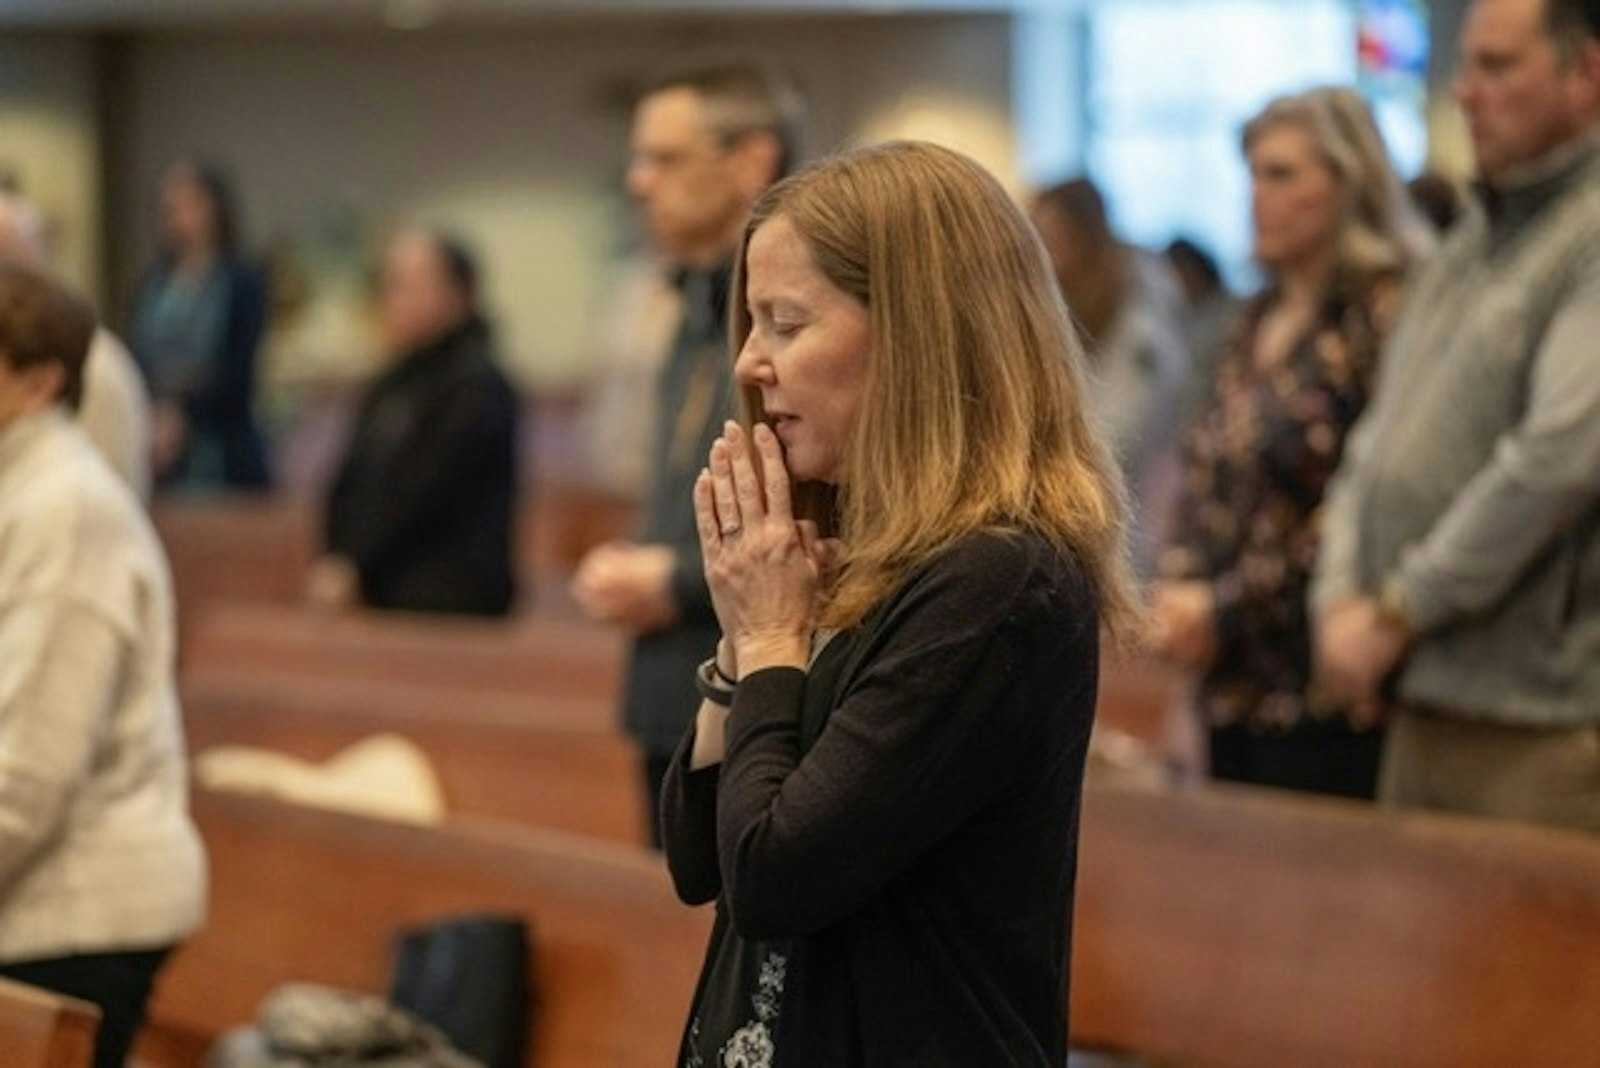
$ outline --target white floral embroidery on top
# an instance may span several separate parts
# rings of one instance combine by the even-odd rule
[[[724,1068],[771,1068],[774,1048],[766,1023],[753,1022],[742,1028],[734,1034],[722,1051],[722,1061]]]
[[[721,1051],[722,1068],[771,1068],[775,1049],[768,1025],[774,1023],[779,1015],[787,968],[787,959],[782,955],[768,951],[763,954],[758,975],[758,989],[751,999],[757,1019],[735,1032]]]
[[[704,1068],[704,1062],[699,1051],[701,1024],[697,1014],[691,1022],[687,1043],[688,1055],[682,1068]]]

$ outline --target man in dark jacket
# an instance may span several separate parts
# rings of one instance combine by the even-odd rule
[[[381,308],[386,344],[395,357],[369,389],[329,497],[326,518],[326,557],[315,566],[310,585],[311,598],[327,603],[359,602],[374,608],[503,616],[514,601],[513,531],[516,495],[517,397],[494,360],[490,329],[479,312],[476,266],[463,245],[437,233],[416,231],[401,235],[388,250],[383,269]]]
[[[642,207],[653,242],[677,268],[685,314],[660,380],[652,466],[638,542],[611,542],[592,551],[581,564],[573,589],[578,602],[592,618],[622,626],[636,635],[624,696],[624,725],[638,740],[646,756],[647,818],[653,841],[659,832],[655,806],[668,763],[698,704],[693,671],[714,649],[719,633],[704,579],[692,505],[692,485],[725,421],[735,413],[725,326],[730,269],[748,212],[767,187],[785,174],[797,157],[801,106],[792,89],[761,69],[733,66],[687,72],[661,80],[643,95],[635,111],[628,187]]]

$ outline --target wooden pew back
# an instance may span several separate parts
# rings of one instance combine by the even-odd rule
[[[219,1032],[252,1020],[263,997],[280,983],[303,979],[376,994],[386,992],[392,937],[398,929],[460,912],[503,911],[526,915],[533,930],[533,1034],[529,1063],[546,1068],[599,1068],[668,1063],[676,1048],[710,925],[709,913],[680,905],[659,858],[642,851],[566,835],[465,819],[438,830],[395,825],[198,790],[194,807],[212,865],[212,911],[207,930],[175,954],[152,1003],[149,1055],[165,1064],[187,1064]]]
[[[394,733],[413,741],[425,752],[439,778],[449,810],[642,846],[646,837],[642,765],[635,743],[608,725],[615,715],[610,706],[586,708],[559,701],[462,695],[439,697],[410,688],[369,689],[358,684],[335,686],[293,677],[261,677],[247,685],[218,673],[201,673],[184,687],[184,716],[191,750],[196,756],[216,746],[245,745],[278,751],[309,761],[324,762],[345,748],[375,734]]]
[[[7,1068],[87,1068],[92,1063],[101,1013],[97,1006],[21,983],[0,978],[0,1046]]]
[[[568,619],[525,618],[514,621],[480,621],[366,612],[328,615],[296,606],[228,602],[214,604],[188,628],[182,660],[186,678],[200,672],[227,672],[240,681],[255,676],[312,680],[331,686],[355,683],[392,690],[496,695],[510,699],[528,696],[614,708],[626,651],[626,640],[616,629]]]
[[[1539,829],[1389,811],[1237,788],[1178,795],[1093,787],[1086,797],[1081,843],[1073,979],[1073,1035],[1082,1044],[1132,1051],[1187,1066],[1345,1066],[1572,1065],[1592,1062],[1600,1045],[1600,842]]]

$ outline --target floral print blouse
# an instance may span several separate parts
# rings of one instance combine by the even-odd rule
[[[1199,683],[1197,701],[1204,720],[1212,727],[1240,726],[1262,733],[1285,733],[1311,721],[1362,729],[1345,711],[1316,699],[1311,690],[1311,642],[1307,595],[1318,549],[1321,502],[1342,454],[1346,436],[1371,396],[1381,345],[1399,298],[1399,280],[1388,275],[1365,283],[1335,288],[1311,327],[1274,366],[1260,366],[1255,354],[1257,335],[1275,294],[1264,292],[1243,308],[1213,382],[1209,402],[1185,437],[1181,489],[1171,531],[1158,568],[1166,580],[1207,580],[1213,587],[1218,644],[1216,658]]]

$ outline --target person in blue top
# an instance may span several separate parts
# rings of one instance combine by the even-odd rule
[[[147,379],[154,406],[152,425],[153,466],[159,488],[263,490],[271,483],[266,450],[253,410],[257,355],[267,320],[267,289],[263,274],[242,255],[233,189],[223,171],[208,162],[185,160],[171,164],[162,175],[157,201],[160,252],[137,291],[131,334],[134,354]]]

